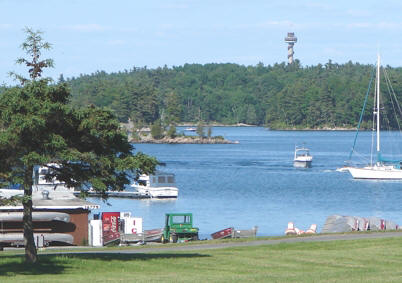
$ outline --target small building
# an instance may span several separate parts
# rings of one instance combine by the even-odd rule
[[[88,215],[92,209],[99,209],[99,205],[86,201],[86,200],[75,197],[71,191],[43,190],[41,191],[34,191],[32,195],[33,205],[33,229],[35,237],[40,236],[45,244],[54,245],[87,245],[88,241]],[[0,206],[0,245],[23,245],[23,224],[22,220],[23,208],[22,204],[15,205]],[[16,190],[0,189],[0,197],[9,198],[12,196],[24,194],[21,190]]]

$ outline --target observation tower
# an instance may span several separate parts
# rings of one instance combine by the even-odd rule
[[[294,32],[288,32],[287,37],[285,37],[285,42],[288,43],[288,63],[291,64],[293,63],[293,53],[294,55],[293,47],[294,45],[297,41],[297,37],[294,36]]]

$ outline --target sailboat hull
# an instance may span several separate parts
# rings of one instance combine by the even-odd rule
[[[359,168],[350,167],[349,170],[354,179],[372,179],[393,180],[397,180],[402,179],[402,170],[400,169],[396,169],[395,167],[391,166],[367,166],[369,167]]]

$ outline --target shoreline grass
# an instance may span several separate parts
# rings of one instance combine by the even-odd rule
[[[105,253],[95,254],[86,253],[62,255],[49,255],[39,254],[40,263],[32,265],[26,265],[23,261],[24,257],[7,252],[0,254],[0,282],[132,282],[136,281],[157,282],[206,282],[210,281],[217,282],[249,281],[264,282],[402,282],[402,239],[398,237],[382,239],[366,239],[323,242],[281,243],[274,245],[235,247],[212,250],[182,251],[177,252],[165,251],[158,251],[150,253],[126,254],[109,254]]]

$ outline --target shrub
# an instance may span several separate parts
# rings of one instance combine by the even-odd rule
[[[168,133],[167,131],[167,135],[171,138],[175,138],[177,135],[176,131],[176,127],[173,125],[172,124],[169,128]]]
[[[160,120],[156,120],[154,124],[152,125],[151,130],[151,134],[154,139],[159,139],[163,138],[163,130],[161,125]]]

